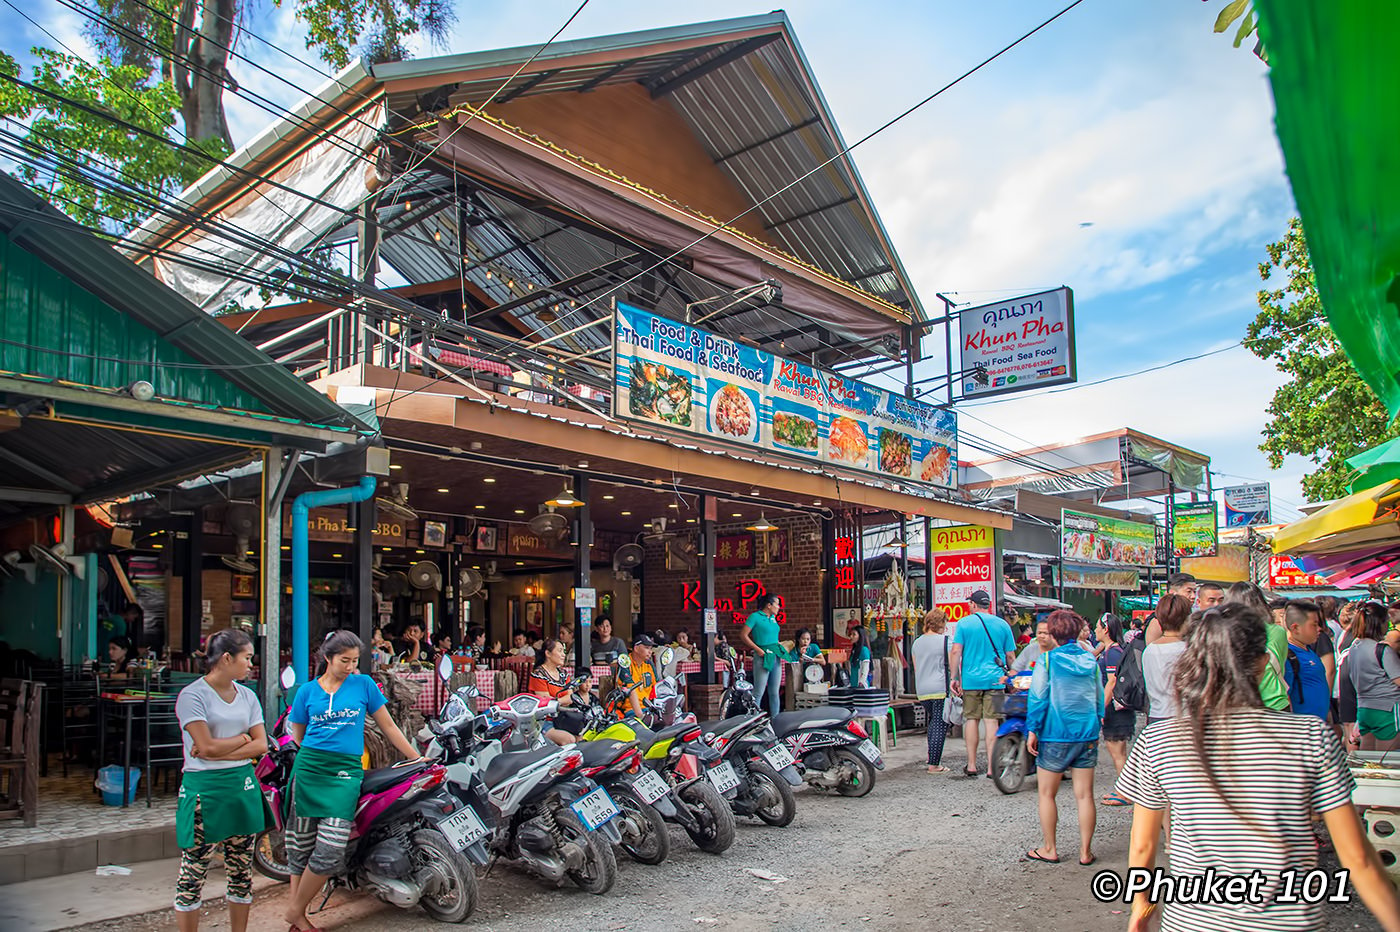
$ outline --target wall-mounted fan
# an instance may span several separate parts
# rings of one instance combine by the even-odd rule
[[[647,526],[648,530],[642,532],[639,536],[639,540],[646,540],[650,541],[674,539],[676,532],[667,530],[668,519],[663,516],[653,518]]]
[[[22,575],[30,584],[34,584],[36,567],[34,563],[22,563],[22,554],[17,550],[12,550],[0,557],[0,572],[7,576]]]
[[[375,499],[377,507],[382,514],[406,521],[413,521],[418,519],[418,513],[408,505],[409,484],[405,482],[391,484],[389,497],[379,497]]]
[[[436,563],[426,560],[413,563],[408,572],[409,585],[418,590],[440,590],[442,586],[442,579],[441,572]]]
[[[498,563],[494,559],[487,562],[487,572],[484,581],[487,583],[496,583],[505,582],[505,577],[498,571]]]
[[[235,540],[233,555],[222,556],[223,563],[230,568],[241,573],[252,574],[257,572],[257,567],[247,555],[258,517],[258,510],[256,506],[242,503],[230,503],[225,514],[225,526]]]
[[[631,579],[631,571],[642,564],[645,556],[644,548],[635,543],[628,543],[619,547],[614,554],[613,563],[614,574],[619,579]]]
[[[382,568],[382,553],[375,553],[372,558],[371,573],[373,579],[380,580],[385,579],[388,574]]]
[[[459,571],[459,598],[469,598],[481,592],[484,584],[484,578],[480,572],[472,568],[463,567]]]
[[[665,544],[667,555],[673,566],[678,564],[688,572],[697,572],[699,568],[698,548],[693,540],[672,537],[667,539]]]
[[[388,601],[392,601],[405,594],[409,587],[409,576],[401,571],[395,571],[387,574],[385,579],[380,583],[380,590],[384,599]]]
[[[541,512],[527,521],[528,526],[533,533],[547,543],[554,544],[564,543],[570,531],[568,518],[555,512],[552,506],[542,506]]]
[[[34,544],[29,547],[29,554],[34,560],[37,567],[57,575],[66,576],[72,574],[72,568],[66,559],[67,555],[66,547],[61,543],[48,547],[38,544]]]

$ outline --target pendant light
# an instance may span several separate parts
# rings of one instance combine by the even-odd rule
[[[553,499],[546,501],[545,504],[552,507],[581,507],[586,503],[575,497],[567,482],[566,483],[560,493]]]
[[[908,547],[907,542],[896,531],[889,540],[882,545],[882,549],[903,549]]]
[[[773,525],[767,521],[766,515],[761,512],[760,517],[756,523],[747,527],[747,531],[765,533],[778,530],[777,526]]]

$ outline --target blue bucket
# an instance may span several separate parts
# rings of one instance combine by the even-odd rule
[[[103,803],[109,806],[122,806],[122,767],[118,765],[109,765],[98,770],[95,785],[101,794]],[[134,802],[142,773],[140,768],[130,767],[128,775],[127,804]]]

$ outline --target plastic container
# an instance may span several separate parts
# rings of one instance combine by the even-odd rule
[[[122,767],[118,765],[110,765],[98,769],[95,785],[101,794],[103,803],[109,806],[122,806]],[[140,768],[130,767],[128,775],[127,804],[134,802],[137,792],[137,787],[142,774]]]

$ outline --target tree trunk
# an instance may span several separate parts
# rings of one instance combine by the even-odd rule
[[[222,96],[226,86],[233,86],[227,70],[228,58],[233,39],[238,0],[195,0],[185,7],[198,6],[199,23],[187,32],[187,44],[177,41],[175,54],[189,59],[185,70],[177,63],[176,72],[183,70],[188,80],[177,83],[186,135],[188,142],[219,141],[231,152],[233,147],[224,111]]]

